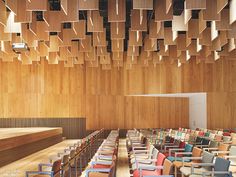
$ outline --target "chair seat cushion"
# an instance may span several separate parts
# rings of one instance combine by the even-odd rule
[[[89,177],[108,177],[109,175],[110,174],[106,173],[92,172],[94,173],[89,173]]]
[[[92,167],[95,168],[110,168],[111,166],[111,165],[97,164],[96,164]]]
[[[182,161],[182,158],[180,157],[176,157],[176,158],[172,156],[170,156],[166,158],[172,162],[175,161]],[[189,159],[187,159],[183,161],[187,162],[191,162],[190,161]]]
[[[141,175],[142,176],[154,176],[161,175],[161,170],[151,170],[153,171],[149,170],[151,171],[147,170],[142,170]],[[140,175],[139,170],[135,170],[133,173],[133,177],[140,177]]]

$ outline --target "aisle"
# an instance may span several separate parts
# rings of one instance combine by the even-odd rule
[[[116,176],[119,177],[130,177],[129,169],[128,156],[127,150],[126,147],[126,139],[120,139],[119,142],[118,156],[118,160]]]

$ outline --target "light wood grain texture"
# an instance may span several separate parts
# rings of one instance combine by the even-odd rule
[[[49,159],[51,156],[56,156],[58,152],[63,152],[63,151],[65,148],[78,142],[78,139],[73,139],[75,140],[66,140],[62,142],[45,149],[37,152],[33,154],[21,159],[16,161],[1,168],[0,169],[0,174],[4,175],[7,174],[13,174],[11,175],[17,174],[17,177],[25,177],[25,172],[28,171],[38,171],[38,164],[43,163],[48,163],[50,162]]]
[[[102,127],[109,128],[114,125],[122,127],[124,124],[124,95],[137,94],[172,93],[205,92],[236,92],[236,61],[229,58],[222,60],[217,60],[214,64],[196,63],[194,58],[179,67],[172,64],[167,60],[163,59],[162,63],[148,68],[144,68],[140,66],[134,66],[133,70],[128,70],[121,68],[113,68],[108,71],[104,71],[100,68],[83,67],[76,65],[72,68],[64,68],[63,63],[54,66],[48,65],[46,60],[42,60],[39,65],[25,66],[21,66],[20,62],[6,63],[0,61],[0,68],[1,72],[0,83],[0,117],[7,118],[13,117],[18,118],[22,117],[27,118],[33,117],[37,118],[74,117],[87,117],[89,122],[86,128],[93,129],[96,124],[103,123]],[[99,120],[96,115],[105,116],[109,121]],[[137,62],[137,60],[128,59],[124,58],[129,62]],[[116,104],[116,109],[113,109]]]

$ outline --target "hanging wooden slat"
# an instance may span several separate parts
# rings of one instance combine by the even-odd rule
[[[142,32],[140,31],[133,31],[129,30],[129,40],[128,45],[131,46],[142,46]]]
[[[62,5],[66,6],[64,7],[65,9],[62,8],[61,13],[60,13],[61,15],[61,19],[59,19],[63,22],[75,22],[79,20],[79,15],[78,4],[78,0],[63,0],[61,1],[61,5]]]
[[[15,22],[27,23],[31,22],[32,18],[32,12],[30,11],[26,11],[26,0],[15,0],[15,2],[17,5],[17,9],[15,18]]]
[[[122,39],[118,40],[112,40],[112,51],[124,51],[124,40]]]
[[[124,59],[124,52],[112,52],[112,60],[117,61],[123,61]]]
[[[206,0],[206,8],[207,9],[203,10],[203,19],[207,21],[219,21],[221,18],[221,14],[217,12],[217,4],[215,0]]]
[[[228,2],[228,0],[217,0],[217,13],[220,13],[224,8],[225,7],[227,6]]]
[[[127,52],[127,56],[139,56],[139,47],[137,46],[129,46]]]
[[[108,22],[125,22],[126,20],[126,0],[109,0],[108,3]]]
[[[48,0],[34,0],[28,1],[26,0],[26,10],[29,11],[46,11],[48,7]]]
[[[11,10],[14,14],[17,14],[17,6],[18,0],[17,1],[15,0],[5,0],[5,4],[7,8]]]
[[[79,43],[79,51],[82,52],[90,52],[92,49],[92,39],[91,35],[86,35],[85,39],[81,39]]]
[[[7,17],[6,26],[4,28],[4,33],[21,33],[21,23],[17,23],[13,22],[15,21],[15,16],[13,12],[7,12]]]
[[[73,39],[85,39],[86,37],[86,20],[80,20],[77,22],[73,22],[72,24],[72,28],[74,31],[76,35],[75,36]]]
[[[206,9],[206,0],[196,0],[198,1],[194,0],[185,0],[186,4],[186,9],[192,10],[205,9]]]
[[[158,34],[162,28],[163,30],[163,34],[164,32],[164,24],[161,22],[156,22],[152,19],[151,21],[150,19],[149,26],[150,24],[149,29],[149,37],[155,39],[156,39],[158,38]]]
[[[235,11],[236,4],[236,0],[231,0],[229,5],[230,9],[229,7],[230,11],[229,10],[230,15],[230,24],[233,24],[236,20],[236,9]]]
[[[116,39],[125,39],[125,23],[123,22],[112,22],[110,27],[111,29],[111,40]]]
[[[99,0],[85,0],[87,1],[83,0],[78,0],[78,6],[79,10],[99,10]]]
[[[7,17],[7,13],[5,5],[6,4],[2,1],[0,1],[0,24],[5,25],[6,25]]]
[[[167,14],[166,11],[166,0],[157,0],[159,1],[154,1],[155,18],[155,21],[171,21],[173,18],[173,7],[172,5],[168,12]]]
[[[88,14],[87,17],[88,21],[87,19],[87,31],[90,32],[103,32],[103,19],[100,15],[99,11],[88,11],[87,14]]]
[[[131,10],[131,30],[134,31],[147,31],[147,11],[145,10]]]
[[[219,30],[231,30],[231,28],[229,20],[229,10],[227,9],[223,9],[221,12],[221,19],[220,21],[216,21],[216,29]]]
[[[133,3],[133,9],[146,10],[152,10],[153,8],[153,0],[134,0]]]

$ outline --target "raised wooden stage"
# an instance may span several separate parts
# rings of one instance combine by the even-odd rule
[[[37,171],[38,169],[38,164],[43,163],[49,163],[50,157],[55,156],[56,156],[58,152],[63,152],[63,151],[65,148],[78,142],[78,138],[77,140],[73,139],[75,140],[65,140],[59,143],[49,147],[43,150],[39,151],[21,159],[11,163],[7,165],[0,168],[0,177],[25,177],[25,172],[28,171]]]
[[[26,156],[55,144],[61,142],[62,140],[62,128],[53,128],[41,127],[39,128],[0,128],[0,167],[2,166],[10,163]]]

